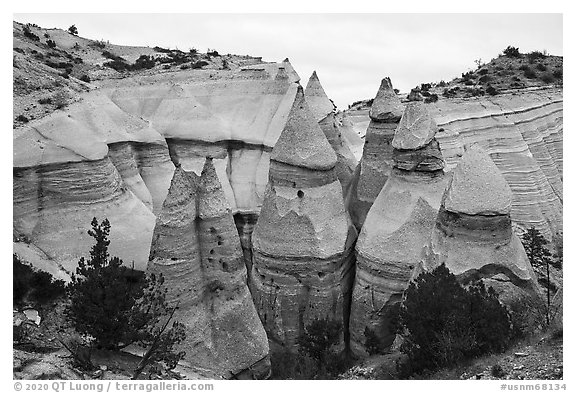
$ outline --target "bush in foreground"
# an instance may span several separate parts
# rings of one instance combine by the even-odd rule
[[[110,224],[106,218],[101,224],[94,218],[91,223],[92,229],[87,233],[97,241],[91,250],[89,259],[81,258],[68,290],[71,302],[67,309],[67,315],[78,332],[91,338],[90,345],[100,348],[115,350],[123,348],[133,343],[138,343],[148,348],[143,360],[146,364],[141,364],[136,371],[138,375],[149,361],[162,361],[173,368],[185,353],[174,351],[174,346],[185,339],[184,325],[172,320],[176,306],[169,306],[166,300],[166,290],[163,285],[163,277],[153,275],[146,277],[142,273],[122,265],[122,260],[116,257],[111,257],[108,252],[110,228]]]
[[[407,369],[403,373],[415,373],[455,364],[465,359],[475,357],[485,353],[504,351],[510,342],[512,329],[507,309],[499,302],[496,292],[491,288],[486,288],[480,281],[466,289],[459,283],[454,275],[442,264],[431,272],[422,274],[409,286],[400,314],[401,325],[404,329],[404,341],[400,350],[408,356]]]

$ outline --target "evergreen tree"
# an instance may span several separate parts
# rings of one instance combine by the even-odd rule
[[[550,307],[551,301],[550,286],[550,265],[553,264],[552,254],[547,247],[548,242],[540,232],[532,226],[522,236],[522,242],[527,256],[531,264],[535,268],[546,268],[546,277],[547,300],[546,323],[550,324]]]
[[[443,263],[431,272],[419,275],[415,281],[411,283],[405,293],[405,298],[400,311],[400,322],[404,330],[404,340],[400,350],[407,354],[412,371],[417,372],[427,369],[431,370],[439,367],[456,363],[464,359],[495,351],[501,351],[506,348],[511,337],[511,325],[507,310],[500,303],[494,289],[486,289],[482,283],[477,283],[465,289]]]
[[[174,345],[184,340],[185,336],[184,326],[175,320],[169,329],[168,323],[172,320],[175,308],[167,304],[163,276],[151,275],[147,277],[131,268],[124,266],[119,258],[110,256],[108,251],[110,228],[110,222],[106,219],[99,223],[95,217],[91,222],[92,229],[87,233],[97,241],[92,247],[88,261],[82,257],[68,287],[71,302],[67,310],[67,314],[77,331],[92,338],[94,347],[117,350],[136,342],[154,350],[146,356],[151,360],[161,360],[173,367],[184,356],[184,352],[174,353],[173,349]]]
[[[78,30],[76,26],[75,25],[71,25],[68,29],[68,32],[73,35],[78,35]]]

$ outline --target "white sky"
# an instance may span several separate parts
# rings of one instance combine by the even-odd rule
[[[72,24],[76,24],[80,35],[87,38],[108,40],[112,43],[124,45],[160,46],[187,50],[192,46],[204,52],[207,48],[217,49],[220,53],[246,54],[263,57],[264,61],[280,61],[288,57],[302,79],[301,84],[305,86],[312,71],[316,70],[328,95],[343,110],[353,101],[374,97],[381,79],[386,76],[391,77],[394,86],[404,92],[421,83],[451,79],[470,69],[476,68],[474,61],[480,59],[487,61],[496,56],[508,45],[519,47],[522,52],[546,49],[550,54],[562,55],[562,14],[118,14],[62,14],[14,14],[14,21],[35,23],[43,27],[56,27],[65,29]]]

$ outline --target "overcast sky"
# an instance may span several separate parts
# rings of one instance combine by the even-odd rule
[[[495,57],[508,45],[519,47],[522,52],[546,49],[550,54],[562,55],[562,14],[556,14],[14,14],[15,21],[36,23],[42,27],[56,27],[65,29],[72,24],[76,25],[81,36],[93,39],[103,39],[115,44],[170,47],[185,50],[194,47],[202,51],[212,47],[221,53],[246,54],[263,57],[264,61],[280,61],[288,57],[302,79],[301,83],[304,87],[312,71],[316,70],[324,88],[341,110],[354,101],[374,97],[381,79],[387,75],[391,78],[394,86],[404,92],[421,83],[449,80],[470,69],[476,68],[475,60],[480,59],[486,62]]]

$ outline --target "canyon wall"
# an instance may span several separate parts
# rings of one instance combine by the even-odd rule
[[[563,89],[550,87],[475,98],[461,99],[441,99],[435,103],[425,104],[438,125],[439,131],[436,136],[446,163],[446,170],[451,171],[460,159],[466,146],[478,144],[488,152],[512,189],[513,196],[511,215],[515,232],[520,233],[532,225],[540,230],[548,239],[558,243],[562,236],[562,202],[563,152],[562,148],[563,132]],[[364,111],[352,111],[347,112],[345,117],[360,134],[368,119]],[[365,141],[369,142],[369,134],[367,129]],[[351,215],[354,209],[351,205]]]

